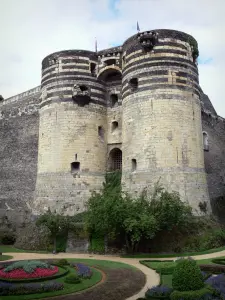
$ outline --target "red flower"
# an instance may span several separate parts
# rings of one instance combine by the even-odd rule
[[[58,272],[58,267],[56,266],[55,265],[53,269],[50,269],[36,268],[34,272],[32,273],[27,273],[22,269],[16,269],[9,272],[4,272],[4,271],[2,268],[0,271],[0,277],[2,278],[13,279],[17,279],[36,278],[52,276]]]

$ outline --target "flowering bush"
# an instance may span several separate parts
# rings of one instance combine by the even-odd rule
[[[213,289],[217,291],[217,293],[221,295],[223,298],[224,300],[225,298],[225,275],[223,274],[219,274],[221,275],[213,276],[215,277],[212,276],[204,282],[209,285],[213,288]]]
[[[84,279],[87,278],[89,278],[87,279],[91,278],[92,274],[91,268],[83,264],[79,263],[76,263],[71,265],[76,268],[78,276],[84,278]]]
[[[19,269],[23,269],[26,273],[33,273],[37,268],[46,269],[52,269],[55,267],[50,265],[44,262],[34,260],[32,261],[18,261],[9,265],[4,270],[5,273],[9,272],[13,270]]]
[[[0,276],[1,278],[12,279],[19,279],[34,278],[38,278],[51,276],[57,273],[58,271],[58,267],[56,266],[52,267],[54,268],[48,269],[36,268],[32,273],[28,273],[22,269],[15,269],[11,271],[5,272],[4,268],[0,270]]]
[[[25,294],[30,294],[46,292],[61,290],[64,288],[64,285],[61,283],[53,281],[49,281],[51,282],[43,283],[35,283],[19,284],[0,282],[0,296],[14,295]]]
[[[158,296],[158,297],[160,296],[167,297],[165,296],[169,297],[170,293],[171,295],[172,290],[173,289],[166,286],[155,286],[150,289],[148,289],[145,295],[147,299],[153,297]]]

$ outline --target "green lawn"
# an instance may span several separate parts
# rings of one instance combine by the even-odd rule
[[[178,257],[193,256],[207,254],[218,252],[225,250],[225,246],[217,248],[206,250],[207,251],[195,252],[178,253],[168,254],[151,254],[146,254],[128,255],[122,255],[122,257],[127,258],[170,258],[174,257],[174,258]]]
[[[0,255],[0,261],[3,261],[8,260],[13,258],[13,256],[5,255]]]
[[[0,252],[5,253],[49,253],[46,251],[36,251],[26,250],[18,249],[12,246],[8,245],[0,245]]]

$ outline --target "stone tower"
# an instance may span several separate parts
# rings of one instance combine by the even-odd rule
[[[104,129],[106,126],[105,87],[97,79],[95,75],[97,62],[97,56],[94,52],[75,50],[58,52],[50,55],[45,58],[42,63],[42,81],[41,86],[42,94],[39,115],[40,115],[39,136],[38,159],[38,166],[34,207],[36,211],[42,212],[49,207],[65,214],[71,214],[82,211],[84,207],[84,202],[90,195],[92,190],[99,189],[102,185],[106,164],[106,142]]]
[[[122,167],[123,173],[122,181],[126,190],[138,193],[146,186],[151,187],[158,181],[170,191],[178,191],[182,199],[188,202],[194,209],[199,210],[199,202],[209,203],[208,191],[204,163],[203,143],[201,119],[200,90],[198,76],[198,71],[195,60],[198,53],[197,44],[194,38],[184,33],[172,30],[155,30],[151,32],[143,32],[128,39],[123,46],[123,62],[122,96],[123,124],[122,129],[123,151],[123,163]]]
[[[206,202],[209,207],[209,198],[204,164],[203,139],[201,120],[201,104],[200,99],[201,91],[199,84],[196,58],[198,54],[197,43],[190,35],[178,31],[161,29],[139,33],[129,38],[122,46],[95,52],[80,50],[61,51],[47,56],[42,63],[42,74],[39,135],[38,164],[34,208],[39,213],[44,211],[49,207],[65,214],[72,214],[81,212],[92,191],[100,189],[104,180],[105,172],[121,168],[123,188],[129,192],[138,194],[146,187],[152,188],[158,180],[166,189],[178,191],[183,201],[187,201],[194,209],[199,210],[199,202]]]

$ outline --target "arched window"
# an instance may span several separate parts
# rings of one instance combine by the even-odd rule
[[[206,132],[203,132],[203,147],[204,151],[209,151],[209,148],[208,135]]]
[[[122,152],[119,148],[115,148],[110,151],[109,156],[108,167],[109,171],[114,171],[123,169],[122,168]]]

